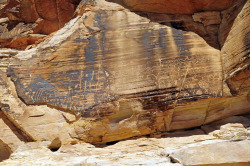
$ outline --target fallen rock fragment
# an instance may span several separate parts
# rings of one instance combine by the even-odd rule
[[[248,140],[243,140],[245,141],[233,142],[228,142],[222,141],[211,143],[214,141],[209,141],[195,144],[175,150],[169,154],[170,158],[174,161],[184,165],[194,166],[195,165],[244,165],[248,165],[250,161],[249,157],[250,155],[250,141]]]

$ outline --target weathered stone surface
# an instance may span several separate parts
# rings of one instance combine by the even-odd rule
[[[208,44],[217,49],[221,49],[230,30],[234,20],[241,10],[241,9],[248,0],[237,0],[239,1],[232,0],[220,2],[211,0],[201,1],[191,1],[187,0],[183,1],[159,0],[151,1],[143,1],[143,2],[128,0],[109,0],[109,1],[118,3],[135,12],[142,16],[146,17],[155,22],[158,22],[162,24],[187,31],[192,31],[196,33],[205,39]],[[225,18],[221,20],[220,15],[221,15]],[[200,22],[196,22],[198,17],[199,18]],[[202,17],[202,22],[200,19]],[[209,27],[208,25],[213,25]]]
[[[236,94],[248,91],[250,84],[250,69],[249,71],[250,66],[250,62],[249,58],[250,48],[249,41],[250,43],[250,34],[249,36],[250,28],[249,23],[250,19],[249,15],[250,9],[250,3],[248,0],[247,2],[235,20],[231,29],[227,37],[221,53],[222,57],[222,63],[224,78],[224,80],[228,85],[232,94]],[[225,12],[224,15],[225,20],[228,16],[229,13],[227,13],[233,9]]]
[[[243,6],[244,7],[248,0],[238,0],[231,6],[228,9],[221,11],[221,22],[218,33],[218,39],[221,47],[223,47],[224,44],[227,38],[228,34],[231,30],[232,27],[234,23],[236,18],[242,10]]]
[[[141,11],[146,12],[153,13],[157,13],[178,14],[192,14],[196,12],[203,11],[220,11],[226,9],[232,5],[236,0],[226,0],[222,1],[210,0],[197,1],[187,0],[174,0],[176,1],[168,0],[144,0],[143,2],[139,0],[109,0],[107,1],[115,2],[121,4],[135,12]]]
[[[63,27],[65,23],[72,19],[73,14],[75,10],[76,6],[80,1],[78,0],[55,0],[57,1],[51,0],[24,0],[20,1],[12,0],[11,1],[7,1],[7,3],[5,7],[1,10],[4,14],[7,10],[7,16],[12,20],[22,21],[28,23],[32,23],[36,22],[39,18],[45,21],[46,22],[40,22],[43,24],[39,24],[40,29],[39,29],[38,33],[43,33],[48,34]],[[50,28],[46,27],[41,27],[45,25],[50,26]],[[50,24],[51,22],[52,26]]]
[[[242,116],[232,116],[232,117],[224,119],[221,120],[209,125],[205,125],[201,127],[202,129],[203,130],[210,135],[212,135],[220,139],[231,140],[236,140],[234,141],[248,139],[250,138],[249,128],[250,126],[249,116],[244,117]]]
[[[219,51],[207,46],[203,40],[193,33],[188,33],[149,22],[149,21],[127,11],[104,11],[100,10],[95,12],[89,11],[82,18],[77,17],[73,25],[69,24],[67,28],[71,28],[71,36],[61,40],[67,40],[61,45],[54,47],[52,52],[47,48],[36,53],[47,55],[40,58],[34,56],[28,64],[27,61],[21,67],[13,68],[8,71],[12,78],[16,77],[15,83],[17,88],[18,95],[28,104],[44,103],[81,113],[85,117],[91,117],[91,111],[82,112],[103,102],[107,102],[122,98],[138,98],[148,105],[146,109],[151,109],[160,103],[165,103],[165,106],[170,105],[177,101],[180,103],[204,98],[221,96],[221,73]],[[92,18],[96,18],[96,22],[92,23]],[[47,44],[38,48],[39,49],[44,48]],[[120,19],[124,20],[116,24]],[[152,97],[146,97],[150,93]],[[22,80],[17,78],[22,76]],[[59,33],[54,36],[61,35]],[[84,32],[79,33],[80,30]],[[23,63],[21,60],[19,64]]]
[[[190,128],[203,125],[203,124],[207,124],[218,120],[223,119],[223,117],[227,117],[239,114],[243,114],[249,112],[249,103],[248,99],[247,94],[244,94],[244,95],[236,97],[228,98],[220,98],[208,100],[204,100],[199,102],[195,102],[187,105],[185,106],[180,106],[174,109],[170,127],[170,130],[183,129],[188,127]]]
[[[221,19],[220,12],[212,11],[214,12],[209,11],[211,12],[204,12],[194,13],[194,15],[192,15],[192,16],[194,20],[194,21],[203,23],[206,26],[210,25],[219,24],[221,23]]]
[[[143,165],[247,165],[249,161],[247,149],[249,145],[249,116],[239,117],[234,115],[245,114],[249,113],[250,108],[248,80],[248,40],[244,40],[248,33],[248,13],[249,3],[244,0],[232,1],[226,5],[218,2],[216,7],[206,1],[195,3],[190,7],[189,14],[149,13],[142,8],[139,14],[148,17],[150,21],[131,12],[119,5],[101,0],[91,1],[82,1],[75,13],[75,18],[59,31],[46,37],[36,33],[49,33],[58,29],[62,22],[73,15],[72,8],[78,1],[32,1],[24,0],[20,3],[21,8],[14,6],[5,12],[0,20],[1,41],[2,45],[27,50],[21,51],[6,49],[0,51],[0,160],[7,159],[12,151],[11,159],[3,162],[3,165],[66,165],[93,164],[97,163],[101,165],[131,165],[132,160],[134,164]],[[89,144],[78,144],[82,142],[87,142],[102,146],[116,143],[116,141],[140,136],[160,138],[159,139],[145,138],[123,141],[109,147],[97,148]],[[153,21],[181,29],[179,30],[150,22]],[[207,45],[207,43],[215,47],[223,45],[222,52]],[[182,30],[192,30],[204,38],[206,42],[196,34]],[[230,116],[234,116],[223,121],[217,121]],[[232,48],[243,54],[238,55]],[[24,20],[31,23],[18,23]],[[214,161],[208,156],[215,156]],[[227,21],[230,12],[232,17]],[[235,155],[230,149],[235,149]],[[218,154],[224,154],[220,159]],[[8,1],[8,5],[15,1]],[[26,45],[35,44],[26,48]],[[52,6],[50,11],[47,6]],[[182,2],[188,4],[188,0]],[[201,5],[207,3],[206,7]],[[65,14],[65,18],[60,17]]]
[[[27,141],[27,139],[21,134],[19,129],[14,125],[9,120],[4,113],[0,109],[0,155],[1,153],[0,161],[4,159],[13,152],[17,149],[17,147],[23,144],[23,142]]]
[[[151,20],[155,22],[158,22],[165,25],[179,29],[187,31],[192,31],[204,38],[208,44],[217,49],[221,48],[218,42],[218,35],[219,25],[213,24],[215,25],[210,25],[206,26],[203,24],[199,22],[195,22],[191,15],[184,15],[162,14],[154,13],[136,12],[139,14],[150,19]]]
[[[65,23],[72,19],[75,9],[80,0],[47,0],[43,1],[39,0],[23,0],[21,1],[11,0],[3,3],[6,5],[1,9],[0,16],[0,43],[2,47],[8,47],[18,49],[25,49],[29,45],[34,44],[38,39],[43,38],[41,34],[49,34],[58,30],[63,27]],[[33,35],[34,32],[37,35]],[[41,35],[40,37],[37,36]]]
[[[16,39],[24,36],[30,33],[32,33],[32,29],[37,26],[33,24],[29,24],[19,23],[19,24],[12,29],[13,30],[8,31],[7,26],[7,25],[3,28],[5,28],[1,34],[0,39],[1,43],[4,43],[1,45],[5,46],[4,44],[9,42],[13,39],[15,38]]]
[[[96,147],[90,144],[85,143],[61,145],[60,149],[52,149],[52,153],[50,149],[49,150],[51,143],[47,141],[26,143],[22,145],[11,155],[10,159],[3,161],[0,165],[18,165],[22,164],[29,165],[107,165],[166,165],[172,166],[195,165],[239,165],[243,166],[248,165],[249,159],[249,141],[245,137],[240,141],[221,140],[214,136],[205,134],[201,132],[197,132],[198,129],[192,130],[179,132],[166,133],[167,135],[161,138],[140,138],[117,142],[113,145],[105,146],[101,148]],[[228,133],[223,132],[226,126],[244,124],[250,121],[248,117],[237,116],[226,119],[222,122],[215,123],[210,126],[219,125],[216,127],[220,128],[220,124],[227,124],[222,126],[221,135],[227,136],[225,135],[236,133],[232,130],[228,130]],[[241,129],[248,129],[242,126]]]
[[[0,89],[3,89],[0,92],[0,100],[3,105],[0,105],[1,111],[1,117],[4,120],[1,127],[2,131],[0,131],[0,139],[8,143],[14,152],[18,146],[24,142],[44,140],[51,141],[58,137],[64,142],[69,142],[72,140],[69,134],[72,129],[68,129],[68,124],[61,111],[43,106],[27,106],[17,97],[15,89],[13,83],[6,78],[4,74],[0,72]]]
[[[8,145],[9,144],[4,143],[1,139],[0,141],[0,162],[4,160],[9,158],[10,154],[12,153]]]
[[[20,16],[24,22],[37,22],[39,26],[34,30],[36,34],[37,33],[49,34],[63,27],[65,23],[67,23],[72,17],[75,10],[76,6],[80,1],[79,0],[72,2],[74,1],[66,0],[55,0],[57,1],[51,0],[34,0],[36,1],[28,0],[22,0],[20,4]],[[42,19],[38,21],[37,21],[38,19]]]
[[[213,143],[206,142],[204,143],[197,143],[197,145],[192,145],[182,148],[175,150],[169,154],[170,158],[175,161],[184,165],[221,165],[240,165],[245,166],[249,165],[250,159],[249,160],[250,153],[249,148],[250,150],[250,143],[249,139],[244,141],[236,142],[221,142],[221,141]]]
[[[26,35],[22,37],[20,37],[16,39],[15,38],[11,41],[5,44],[2,44],[2,46],[9,48],[13,48],[23,50],[27,48],[27,46],[35,44],[38,44],[40,40],[41,42],[42,40],[42,39],[46,37],[46,35],[34,34],[30,34]]]
[[[63,142],[69,142],[76,139],[94,143],[104,143],[132,137],[180,129],[192,128],[218,120],[225,117],[249,112],[249,102],[247,98],[247,93],[230,98],[222,96],[222,72],[220,55],[219,51],[208,46],[203,39],[191,32],[185,32],[153,23],[128,11],[118,5],[98,0],[96,3],[81,3],[77,11],[78,16],[70,22],[62,29],[35,48],[18,53],[9,70],[9,74],[14,82],[19,97],[27,104],[43,104],[62,110],[62,114],[46,107],[40,107],[29,109],[25,107],[25,111],[17,122],[36,140],[52,140],[58,137]],[[51,137],[45,133],[39,134],[40,130],[51,130],[50,128],[61,130],[63,134],[56,132]],[[16,113],[13,108],[13,118]],[[46,109],[41,112],[36,109]],[[40,128],[46,123],[46,127]],[[58,124],[54,128],[52,124]]]
[[[14,7],[19,4],[19,1],[17,0],[2,0],[1,2],[1,6],[0,17],[6,17],[7,15],[8,10]]]

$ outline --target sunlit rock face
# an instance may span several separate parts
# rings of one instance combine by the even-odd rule
[[[220,61],[220,53],[206,44],[204,40],[194,33],[185,32],[150,22],[146,19],[127,11],[105,11],[97,10],[89,12],[82,17],[78,18],[74,24],[76,28],[72,30],[72,35],[58,47],[47,48],[41,52],[41,56],[35,61],[30,59],[30,63],[26,63],[19,68],[10,69],[10,73],[15,81],[17,88],[18,94],[27,104],[35,104],[44,103],[65,109],[81,113],[84,116],[88,117],[91,113],[90,109],[95,106],[104,102],[112,101],[121,98],[137,98],[148,104],[144,106],[150,108],[163,106],[164,108],[176,102],[181,103],[205,98],[221,96],[222,90],[222,71]],[[81,33],[83,26],[87,32]],[[50,48],[54,51],[49,52]]]
[[[14,57],[9,59],[8,75],[12,80],[7,78],[6,73],[0,75],[0,87],[6,91],[0,91],[0,101],[10,107],[0,109],[32,140],[60,140],[65,144],[72,142],[83,141],[95,144],[101,144],[133,137],[161,133],[174,130],[191,128],[204,125],[229,116],[241,114],[249,112],[249,95],[247,91],[242,92],[230,98],[231,94],[225,83],[223,66],[224,60],[220,51],[208,45],[204,39],[192,32],[187,32],[158,24],[137,15],[117,4],[99,0],[95,1],[82,1],[75,12],[75,17],[59,31],[45,38],[38,46],[28,50],[12,53]],[[195,15],[195,19],[207,24],[216,23],[217,20],[204,21],[202,18],[210,14],[217,18],[219,13],[210,12]]]
[[[240,0],[236,1],[234,0],[216,1],[212,0],[196,1],[186,0],[182,1],[160,0],[147,0],[142,2],[138,0],[107,0],[113,2],[118,3],[135,12],[143,16],[148,18],[152,21],[180,29],[194,32],[204,38],[208,44],[215,48],[222,50],[222,57],[223,79],[230,89],[230,94],[238,94],[249,89],[249,39],[249,27],[248,22],[250,21],[249,12],[249,1],[245,0]]]
[[[222,58],[223,63],[222,64],[224,71],[224,79],[227,83],[230,88],[232,94],[236,95],[244,92],[249,91],[250,85],[250,47],[249,43],[250,39],[249,31],[250,33],[250,28],[249,24],[250,20],[249,14],[250,10],[250,1],[247,2],[240,12],[235,20],[229,33],[227,37],[224,45],[221,52]],[[224,19],[228,19],[228,17],[234,8],[229,8],[228,10],[224,11],[223,15]]]
[[[187,0],[147,0],[143,1],[137,0],[107,0],[113,2],[120,4],[130,10],[142,16],[150,19],[151,21],[156,22],[179,29],[187,31],[192,31],[204,38],[209,45],[215,48],[220,49],[222,48],[235,19],[243,7],[247,0],[226,0],[222,1],[210,0],[199,1]],[[230,12],[227,10],[230,9]]]

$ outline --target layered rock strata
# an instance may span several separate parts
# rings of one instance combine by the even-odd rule
[[[176,28],[189,31],[192,31],[198,34],[205,39],[207,43],[215,48],[221,49],[222,58],[223,78],[224,82],[229,86],[231,93],[236,94],[249,88],[249,30],[249,0],[244,0],[236,1],[232,0],[220,2],[210,1],[212,0],[204,1],[185,1],[181,2],[164,0],[160,1],[144,1],[142,2],[126,0],[108,0],[120,4],[139,14],[148,18],[153,21]],[[240,44],[233,44],[237,41]]]
[[[249,165],[249,151],[250,145],[249,136],[249,117],[235,116],[215,123],[211,125],[206,125],[201,128],[204,130],[197,129],[186,131],[179,131],[167,133],[167,136],[161,136],[161,138],[139,138],[122,141],[100,148],[87,143],[62,145],[63,146],[52,149],[49,149],[51,143],[47,141],[39,142],[32,142],[22,145],[11,155],[9,160],[3,161],[0,165],[3,166],[10,165],[8,166],[23,165],[29,166],[38,165],[49,165],[53,166],[60,165],[70,166],[85,165],[111,166],[138,165],[181,166],[187,165],[194,166],[202,166],[206,165],[221,166],[221,165],[230,166],[234,165],[241,166],[245,166]],[[204,131],[210,132],[206,135]]]
[[[247,0],[228,0],[219,2],[214,0],[199,1],[195,1],[187,0],[183,1],[177,0],[178,1],[164,0],[147,0],[142,2],[137,0],[136,1],[128,0],[107,0],[109,1],[118,3],[124,6],[134,12],[138,14],[148,18],[153,21],[179,29],[187,31],[192,31],[196,33],[205,39],[208,44],[215,48],[220,49],[222,48],[235,19],[243,7]]]
[[[146,15],[149,19],[140,16],[117,4],[99,0],[94,1],[83,1],[78,5],[73,18],[63,28],[48,36],[31,34],[38,25],[33,23],[20,23],[10,31],[6,31],[1,35],[12,34],[10,45],[16,48],[28,49],[24,51],[5,49],[0,50],[0,145],[1,149],[0,154],[5,154],[0,160],[8,158],[18,147],[33,146],[30,142],[37,142],[43,144],[34,146],[45,146],[54,151],[64,145],[86,142],[98,145],[135,137],[146,136],[158,137],[171,136],[171,131],[188,129],[202,126],[202,130],[209,134],[211,127],[206,125],[230,116],[249,113],[250,108],[249,91],[249,25],[249,1],[232,1],[215,5],[206,1],[201,4],[194,5],[179,15],[175,13],[163,13],[146,11],[142,8],[131,9],[128,4],[137,1],[129,1],[125,6],[142,15]],[[161,152],[166,158],[160,160],[177,162],[184,165],[216,164],[211,160],[201,159],[207,161],[202,163],[198,160],[183,158],[183,150],[191,157],[194,149],[190,147],[173,151]],[[245,125],[239,135],[226,135],[220,137],[221,130],[214,134],[220,139],[228,139],[232,142],[222,141],[222,145],[235,147],[246,147],[250,144],[247,138],[247,125]],[[169,25],[168,21],[164,23],[159,18],[168,19],[170,14],[177,18],[189,18],[184,20],[185,24],[188,19],[193,20],[188,23],[194,32],[187,32],[167,26],[158,23]],[[214,32],[217,43],[213,48],[210,42],[211,36],[201,37],[195,34],[197,25],[208,28]],[[226,158],[218,164],[230,164],[234,163],[245,164],[249,161],[245,158],[240,158],[241,154],[247,154],[246,149],[242,148],[234,161]],[[215,155],[216,149],[211,148],[219,145],[216,141],[209,145],[200,145],[194,150],[201,151],[205,148]],[[20,3],[34,3],[42,9],[47,13],[46,3],[25,0]],[[76,1],[59,2],[63,6],[69,3],[77,4]],[[30,40],[37,43],[31,47],[26,48]],[[19,46],[24,37],[27,43]],[[227,156],[229,152],[225,151],[219,152]],[[168,10],[179,12],[176,7]],[[73,17],[73,13],[71,9],[69,19]],[[29,155],[31,151],[25,152],[24,156]],[[234,144],[235,140],[243,140]],[[47,153],[47,149],[39,152]],[[17,40],[11,40],[18,35]],[[188,0],[186,6],[191,5]],[[207,31],[206,34],[214,34]],[[24,15],[29,12],[25,10]]]
[[[75,10],[80,0],[20,0],[9,0],[2,2],[2,8],[0,14],[0,43],[2,47],[6,47],[18,49],[24,49],[28,46],[33,44],[38,43],[47,35],[58,30],[63,27],[66,23],[72,19]]]

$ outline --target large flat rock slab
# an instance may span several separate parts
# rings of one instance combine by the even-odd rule
[[[105,102],[111,102],[120,98],[131,98],[140,100],[146,109],[165,109],[176,103],[183,103],[205,98],[218,97],[222,95],[222,72],[219,51],[207,45],[205,41],[197,35],[191,32],[186,32],[157,24],[151,23],[146,19],[138,16],[126,10],[120,11],[110,11],[97,10],[88,12],[81,17],[78,17],[68,25],[72,34],[68,37],[61,37],[61,44],[57,46],[51,45],[42,50],[38,48],[37,55],[28,60],[19,62],[20,66],[9,69],[9,73],[14,81],[16,86],[18,95],[26,104],[46,104],[63,109],[81,113],[82,116],[89,117],[90,113],[87,111],[95,106]]]
[[[75,17],[63,28],[57,32],[45,38],[38,46],[25,51],[18,51],[12,54],[5,55],[8,51],[3,52],[1,64],[4,70],[0,75],[0,87],[4,90],[0,92],[0,102],[10,109],[0,108],[13,124],[32,140],[60,141],[64,144],[82,141],[97,144],[101,144],[139,136],[152,135],[159,137],[168,131],[198,127],[230,116],[249,113],[249,92],[246,91],[237,95],[229,97],[231,94],[227,86],[223,82],[223,70],[220,51],[209,46],[201,37],[194,33],[179,30],[151,22],[147,19],[139,16],[114,3],[99,0],[88,2],[82,1],[77,10]],[[6,73],[7,66],[8,70],[8,79]]]

